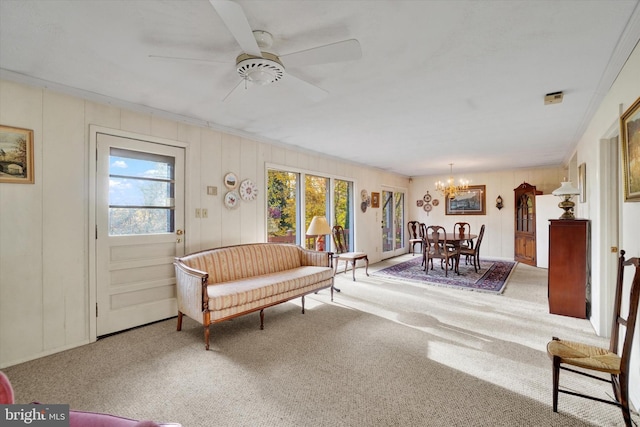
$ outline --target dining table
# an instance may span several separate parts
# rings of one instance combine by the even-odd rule
[[[455,258],[455,266],[454,270],[459,276],[460,249],[463,242],[468,241],[472,241],[479,236],[475,234],[469,233],[463,233],[447,232],[444,237],[446,240],[447,244],[451,244],[455,248],[457,255]],[[439,233],[440,239],[443,239],[442,233]],[[424,243],[422,247],[425,247]]]

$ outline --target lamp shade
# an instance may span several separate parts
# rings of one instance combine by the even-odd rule
[[[331,229],[329,225],[325,216],[314,216],[307,230],[306,234],[309,235],[319,236],[322,235],[331,234]]]
[[[576,195],[580,194],[580,193],[579,189],[575,188],[570,181],[565,181],[561,183],[561,187],[553,191],[552,192],[553,195],[558,196],[569,196]]]

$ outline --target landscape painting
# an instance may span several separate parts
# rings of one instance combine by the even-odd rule
[[[485,185],[473,185],[458,194],[453,198],[448,198],[446,201],[446,206],[445,215],[486,215],[486,202]]]
[[[34,183],[33,158],[33,130],[0,125],[0,183],[25,183],[30,184]]]

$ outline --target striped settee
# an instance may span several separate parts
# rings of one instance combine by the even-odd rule
[[[205,349],[209,349],[209,325],[252,312],[260,310],[260,328],[263,329],[265,308],[290,300],[297,297],[302,297],[302,313],[304,313],[304,295],[326,288],[331,288],[331,299],[333,300],[333,284],[334,276],[331,253],[308,250],[296,245],[272,243],[257,243],[210,249],[175,258],[175,265],[177,285],[178,317],[177,331],[181,330],[183,314],[204,325]]]

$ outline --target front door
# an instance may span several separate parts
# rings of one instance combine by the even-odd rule
[[[184,148],[124,137],[97,133],[96,201],[96,296],[97,336],[103,335],[174,316],[177,312],[173,258],[184,254]]]

